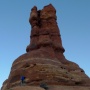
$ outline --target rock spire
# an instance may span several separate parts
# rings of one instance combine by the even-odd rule
[[[30,44],[27,46],[26,51],[27,53],[24,54],[19,57],[14,61],[12,65],[10,74],[8,78],[4,83],[2,89],[2,90],[20,85],[20,78],[23,74],[26,78],[26,83],[28,86],[33,85],[39,85],[43,82],[48,84],[49,85],[57,85],[74,86],[90,86],[90,81],[89,77],[85,74],[84,70],[80,68],[77,64],[66,59],[63,54],[65,50],[62,45],[62,42],[59,27],[58,29],[56,11],[54,7],[50,4],[46,6],[41,10],[37,10],[37,8],[35,5],[31,10],[29,21],[31,25],[31,31],[30,40]]]

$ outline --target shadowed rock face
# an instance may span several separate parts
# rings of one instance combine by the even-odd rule
[[[59,28],[58,27],[56,20],[57,20],[56,13],[56,11],[54,7],[50,4],[46,6],[41,10],[37,10],[37,8],[35,5],[31,10],[29,21],[31,25],[31,29],[30,44],[27,46],[26,51],[27,53],[24,54],[19,57],[13,62],[10,74],[7,81],[4,83],[2,88],[8,88],[13,87],[19,85],[20,85],[20,78],[23,74],[26,78],[26,84],[29,85],[39,85],[43,82],[48,84],[49,85],[65,85],[74,86],[72,85],[80,86],[78,85],[89,86],[90,84],[90,80],[88,76],[84,73],[83,69],[80,68],[77,64],[70,61],[65,58],[63,54],[65,50],[62,45],[62,42]]]

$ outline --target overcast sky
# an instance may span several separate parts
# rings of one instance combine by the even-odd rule
[[[65,52],[64,54],[67,59],[76,63],[83,69],[84,69],[85,73],[90,77],[90,37],[90,0],[0,0],[0,87],[1,87],[4,80],[8,78],[13,61],[18,57],[23,54],[26,53],[26,46],[29,44],[30,38],[29,39],[31,28],[29,22],[29,17],[31,9],[35,4],[38,8],[38,9],[42,9],[45,5],[47,5],[51,3],[56,9],[57,13],[57,22],[59,27],[63,45],[64,49],[65,47]]]

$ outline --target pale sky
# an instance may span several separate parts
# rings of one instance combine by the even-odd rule
[[[1,58],[0,67],[0,87],[1,87],[4,80],[8,78],[13,61],[21,55],[25,53],[26,53],[26,47],[29,43],[30,39],[29,39],[31,28],[29,22],[29,17],[31,9],[34,5],[38,7],[38,9],[42,9],[45,5],[47,5],[51,3],[56,9],[57,13],[57,22],[59,27],[63,45],[64,49],[65,47],[65,52],[64,54],[66,58],[67,59],[76,63],[83,69],[84,69],[85,73],[90,77],[90,60],[89,62],[90,58],[90,0],[0,0],[0,60]]]

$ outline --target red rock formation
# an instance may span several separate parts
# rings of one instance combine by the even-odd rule
[[[31,34],[30,39],[31,37],[30,43],[27,47],[26,49],[27,53],[24,54],[19,57],[13,62],[10,74],[6,84],[2,86],[4,87],[4,86],[8,88],[18,85],[20,85],[20,76],[23,75],[26,77],[26,84],[29,85],[40,85],[40,83],[44,82],[48,84],[49,85],[71,85],[69,86],[77,85],[75,86],[82,85],[90,85],[90,80],[89,78],[84,72],[77,64],[67,60],[64,56],[63,54],[65,50],[62,45],[62,42],[59,28],[58,27],[56,20],[57,20],[56,14],[56,10],[51,4],[46,6],[41,10],[37,10],[37,7],[35,6],[32,8],[29,21],[32,27]]]

